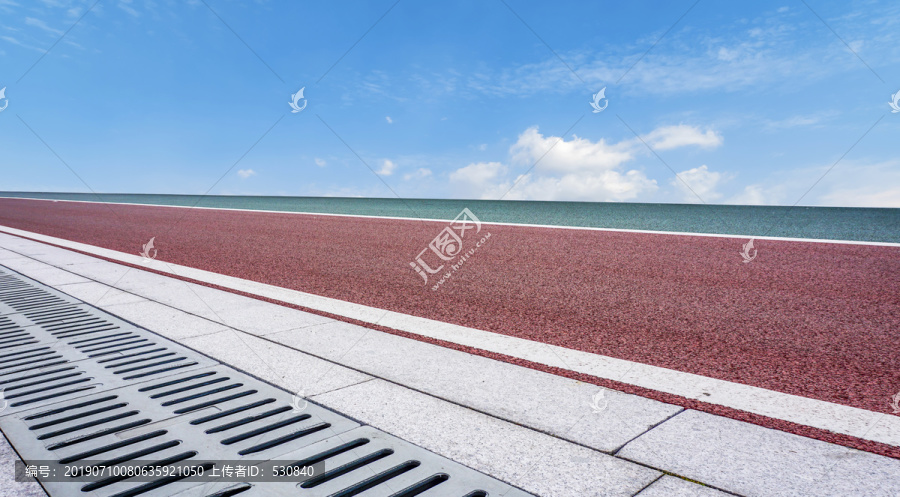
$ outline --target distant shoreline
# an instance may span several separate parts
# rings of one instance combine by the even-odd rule
[[[0,198],[179,207],[268,212],[404,219],[441,222],[451,220],[464,208],[469,208],[482,222],[501,225],[507,224],[538,227],[609,230],[645,233],[657,233],[746,238],[884,243],[893,244],[900,243],[900,208],[752,206],[726,205],[566,202],[375,198],[196,195],[160,194],[110,194],[35,192],[0,192]]]

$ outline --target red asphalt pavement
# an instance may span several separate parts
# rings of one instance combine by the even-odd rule
[[[489,232],[492,236],[435,292],[408,265],[448,223],[383,219],[5,199],[0,199],[0,224],[137,255],[143,243],[154,237],[160,260],[352,302],[575,349],[890,414],[890,397],[900,391],[900,248],[836,244],[757,240],[758,258],[745,264],[739,254],[745,240],[720,238],[490,225],[483,225],[478,239]],[[474,243],[468,235],[463,240],[465,251]]]

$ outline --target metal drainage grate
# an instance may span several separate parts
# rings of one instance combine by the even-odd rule
[[[216,461],[261,460],[314,465],[322,468],[314,477],[303,482],[196,482],[170,477],[144,482],[108,476],[90,481],[41,481],[50,495],[137,496],[260,496],[264,495],[434,497],[439,496],[472,497],[500,496],[521,497],[529,494],[377,430],[310,403],[300,410],[291,395],[256,379],[14,273],[0,271],[0,343],[9,332],[11,349],[0,349],[0,387],[10,405],[0,415],[0,428],[25,461],[50,461],[75,465],[81,461],[102,462],[108,466],[140,463],[214,465]],[[28,286],[44,291],[27,293],[43,299],[48,306],[21,305]]]
[[[1,268],[0,273],[0,315],[44,309],[68,303],[80,303],[79,301],[54,289],[39,284],[35,285],[33,281],[18,274],[7,268]]]

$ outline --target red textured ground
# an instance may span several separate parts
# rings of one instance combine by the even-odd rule
[[[432,291],[408,265],[447,224],[378,219],[0,199],[0,224],[134,254],[154,236],[158,259],[334,298],[600,354],[891,414],[890,397],[900,391],[900,248],[756,240],[759,257],[745,265],[738,253],[746,240],[484,225],[480,236],[490,231],[491,237],[438,291]]]

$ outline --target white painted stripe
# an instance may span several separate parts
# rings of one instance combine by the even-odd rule
[[[633,385],[821,429],[900,447],[900,417],[783,393],[760,388],[556,346],[320,296],[160,261],[151,261],[146,267],[165,273],[180,276],[234,290],[394,329],[522,359],[541,364]],[[0,227],[0,232],[21,236],[122,262],[138,265],[146,264],[143,257],[8,227]]]
[[[632,233],[662,235],[690,236],[738,239],[773,240],[778,241],[856,245],[900,247],[900,243],[804,238],[749,235],[664,231],[590,227],[549,225],[497,222],[482,221],[482,225],[489,225],[553,229]],[[17,197],[1,197],[0,198],[63,202],[119,205],[132,206],[158,207],[246,212],[342,217],[373,219],[384,219],[423,222],[434,222],[447,223],[453,221],[452,219],[411,218],[407,217],[383,216],[287,211],[252,209],[244,209],[217,207],[194,207],[170,205],[72,200]]]

